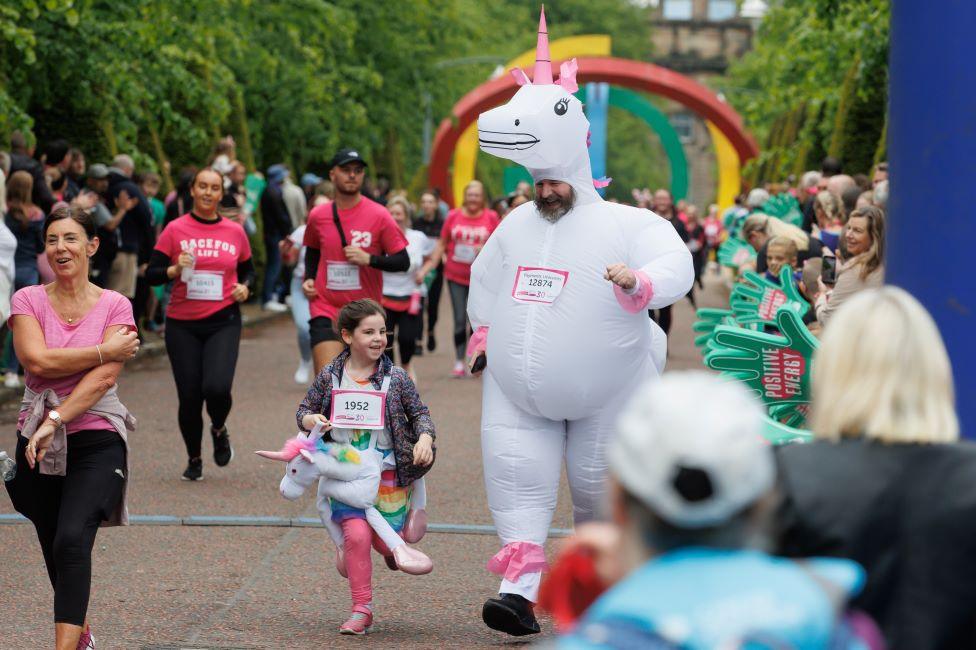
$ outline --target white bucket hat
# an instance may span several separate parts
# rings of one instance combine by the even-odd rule
[[[612,443],[608,455],[611,472],[626,490],[675,527],[693,529],[717,526],[728,521],[772,489],[775,476],[775,464],[772,450],[762,437],[763,411],[757,400],[741,385],[701,371],[671,373],[645,384],[637,390],[618,421],[618,434]]]

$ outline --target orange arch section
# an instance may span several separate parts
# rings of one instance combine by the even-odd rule
[[[754,139],[743,126],[741,118],[729,105],[723,102],[709,89],[686,76],[653,64],[610,57],[578,59],[578,83],[595,82],[607,82],[635,90],[664,96],[685,106],[709,121],[724,135],[742,163],[758,155],[759,149]],[[507,101],[519,88],[510,74],[505,74],[474,89],[456,103],[450,116],[442,121],[435,136],[429,169],[429,185],[440,190],[442,198],[453,205],[453,197],[449,167],[452,155],[459,139],[469,125],[476,121],[481,113]]]

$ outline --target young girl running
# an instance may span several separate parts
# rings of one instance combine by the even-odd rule
[[[434,427],[427,408],[421,401],[414,385],[405,372],[383,354],[386,344],[385,311],[376,301],[365,299],[350,302],[339,311],[337,325],[346,348],[316,377],[295,415],[301,429],[308,431],[320,423],[335,440],[348,441],[358,449],[374,448],[384,455],[383,469],[376,507],[393,528],[408,542],[418,541],[426,528],[425,497],[422,478],[429,470],[434,460]],[[373,622],[370,545],[383,555],[389,568],[421,573],[431,570],[430,559],[415,549],[403,545],[392,551],[371,531],[364,512],[333,500],[331,504],[332,519],[342,527],[344,547],[337,557],[338,570],[349,579],[352,601],[352,614],[339,630],[343,634],[365,634]],[[339,427],[342,421],[363,422],[361,428]]]

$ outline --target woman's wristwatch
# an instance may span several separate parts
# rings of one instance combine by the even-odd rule
[[[61,416],[59,412],[55,410],[50,410],[48,414],[48,418],[53,421],[55,425],[59,428],[63,426],[63,422]]]

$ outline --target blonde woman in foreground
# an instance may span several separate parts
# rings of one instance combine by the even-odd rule
[[[789,556],[828,555],[856,560],[868,571],[868,584],[855,604],[876,619],[892,650],[976,648],[976,552],[976,446],[958,442],[959,427],[954,408],[953,382],[948,355],[933,319],[913,297],[899,288],[867,289],[850,298],[834,315],[814,362],[811,423],[817,442],[779,449],[782,495],[780,552]]]

